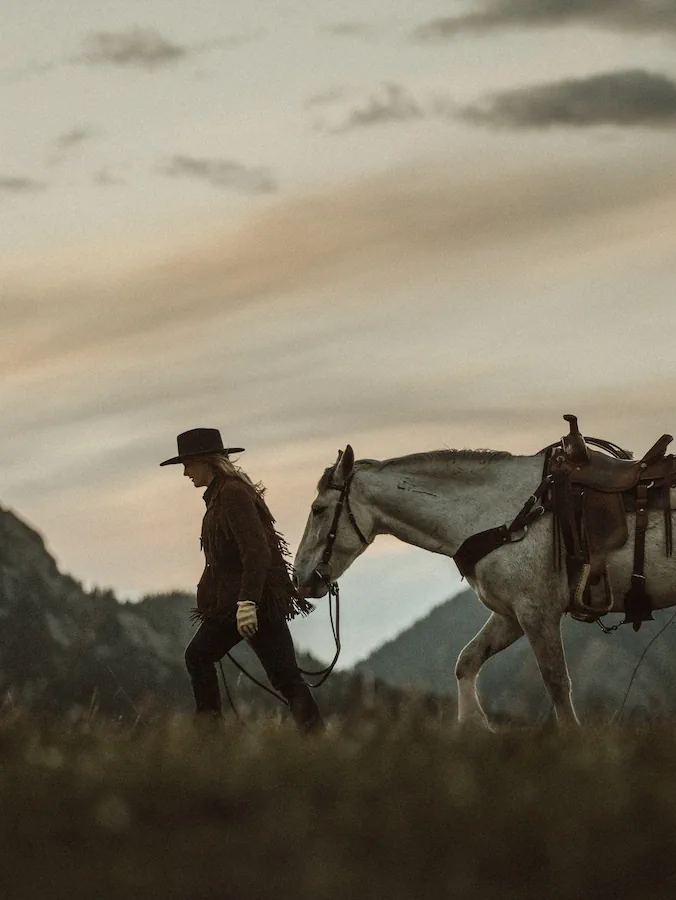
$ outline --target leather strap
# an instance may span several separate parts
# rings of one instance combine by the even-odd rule
[[[661,461],[668,445],[672,442],[673,438],[670,434],[663,434],[647,452],[643,456],[641,461],[650,464],[656,462]],[[670,455],[669,459],[671,459],[673,455]],[[670,468],[665,471],[669,472]]]
[[[671,503],[670,499],[672,475],[673,453],[664,458],[663,481],[663,500],[666,554],[668,558],[673,555],[673,533],[671,513]]]
[[[339,491],[340,495],[337,503],[320,564],[315,571],[326,581],[330,583],[330,563],[336,538],[339,521],[343,506],[345,505],[349,520],[362,544],[368,547],[368,541],[364,536],[356,521],[350,505],[349,491],[354,473],[348,476],[343,485],[328,484],[328,488]]]
[[[453,558],[462,576],[473,575],[476,563],[495,549],[508,543],[515,543],[521,541],[526,536],[529,525],[545,512],[545,507],[538,503],[552,483],[552,476],[548,475],[543,478],[538,486],[511,523],[482,531],[468,537],[457,550]]]
[[[636,489],[635,540],[633,570],[631,578],[631,585],[624,598],[625,618],[622,624],[632,623],[634,631],[638,631],[643,621],[652,620],[650,597],[646,590],[644,570],[645,566],[645,535],[648,523],[648,486],[643,482],[639,482]]]

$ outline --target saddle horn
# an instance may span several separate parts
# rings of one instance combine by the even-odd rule
[[[566,414],[562,417],[569,423],[570,429],[568,435],[563,436],[561,440],[564,451],[569,460],[575,464],[585,464],[590,462],[591,458],[590,453],[584,438],[579,429],[577,417],[571,414]]]

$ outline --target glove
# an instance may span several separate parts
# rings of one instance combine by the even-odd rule
[[[237,605],[236,623],[238,631],[243,638],[250,638],[254,636],[258,629],[257,605],[251,601],[239,601]]]

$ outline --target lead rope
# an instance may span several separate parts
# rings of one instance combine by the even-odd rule
[[[611,723],[618,721],[622,713],[632,685],[639,668],[652,645],[657,639],[676,618],[676,612],[674,612],[662,627],[651,639],[646,645],[633,671],[621,704],[618,710],[611,718]]]
[[[318,682],[308,684],[313,690],[323,685],[337,664],[341,649],[340,632],[340,616],[339,587],[337,582],[332,582],[328,585],[329,591],[329,614],[332,632],[336,647],[335,655],[329,665],[323,669],[315,671],[310,671],[299,668],[300,673],[307,676],[321,676]],[[283,704],[287,705],[285,698],[275,691],[257,679],[249,672],[228,651],[227,655],[231,661],[248,679],[274,697]],[[245,724],[237,710],[232,697],[221,661],[219,659],[219,665],[222,681],[229,704],[238,721],[243,725]],[[336,608],[335,623],[333,617],[332,598],[335,597]]]
[[[318,682],[308,685],[314,689],[321,686],[328,678],[337,663],[341,651],[340,630],[340,615],[339,586],[337,582],[332,582],[328,584],[329,598],[329,614],[336,650],[334,657],[327,667],[318,671],[299,670],[304,675],[313,676],[321,676]],[[332,606],[332,597],[335,597],[336,611],[336,617],[334,625]]]
[[[315,689],[323,685],[337,664],[341,650],[340,629],[340,607],[339,586],[337,582],[329,581],[325,576],[324,580],[327,584],[329,597],[329,614],[332,632],[336,647],[336,651],[333,658],[326,668],[314,671],[298,668],[302,675],[314,677],[320,676],[316,683],[309,683],[309,687]],[[354,474],[352,473],[342,486],[330,484],[331,489],[340,490],[340,496],[338,501],[320,565],[330,571],[329,563],[337,533],[338,523],[343,505],[345,504],[349,520],[362,543],[368,547],[368,542],[359,527],[350,505],[349,496],[349,490]],[[254,683],[265,690],[281,702],[286,703],[283,697],[263,684],[255,678],[236,660],[228,653],[229,657],[239,670]],[[224,671],[221,664],[221,674],[230,704],[240,722],[242,721],[235,709],[227,684]],[[335,596],[336,611],[334,624],[332,600]],[[537,497],[533,497],[534,503]]]

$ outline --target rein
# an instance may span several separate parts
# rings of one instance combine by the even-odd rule
[[[327,537],[326,545],[320,562],[313,572],[327,585],[329,596],[329,612],[333,636],[336,646],[336,652],[332,660],[326,668],[316,671],[307,671],[300,668],[301,674],[313,676],[321,676],[319,681],[309,686],[315,688],[321,686],[329,676],[337,663],[340,654],[341,646],[339,625],[340,621],[340,611],[339,588],[337,581],[331,581],[331,569],[330,562],[336,540],[339,521],[344,505],[350,522],[363,545],[368,546],[368,542],[358,525],[350,505],[349,492],[354,474],[353,471],[342,486],[331,483],[327,485],[328,489],[341,491]],[[336,619],[334,624],[331,601],[331,597],[335,597],[336,611]]]
[[[340,491],[340,496],[335,509],[325,548],[320,562],[314,571],[327,586],[329,595],[329,615],[336,651],[333,658],[327,667],[315,671],[305,670],[299,667],[299,671],[304,675],[315,677],[319,675],[319,680],[309,686],[314,689],[320,687],[328,678],[337,663],[341,651],[340,628],[340,600],[338,583],[330,580],[331,569],[330,562],[337,534],[338,524],[343,507],[345,506],[349,520],[360,540],[367,547],[368,542],[358,525],[350,505],[349,492],[354,472],[341,485],[329,484],[326,488]],[[240,671],[255,684],[282,702],[287,703],[282,696],[259,681],[244,668],[229,652],[228,655],[230,659]],[[241,721],[228,688],[222,664],[220,668],[223,682],[230,705],[237,718]],[[335,623],[333,614],[332,599],[335,598]]]

